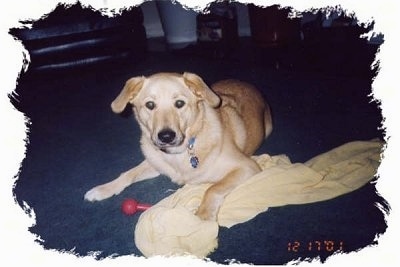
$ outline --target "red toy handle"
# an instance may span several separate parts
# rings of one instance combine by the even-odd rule
[[[150,208],[151,206],[150,204],[138,203],[137,203],[136,207],[138,211],[144,211]]]
[[[123,213],[127,215],[132,215],[136,213],[138,211],[144,211],[150,208],[151,206],[152,205],[137,202],[135,199],[128,198],[123,201],[121,207]]]

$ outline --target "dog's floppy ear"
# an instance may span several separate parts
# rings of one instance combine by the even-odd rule
[[[128,80],[120,93],[111,104],[111,107],[114,113],[121,113],[125,108],[128,103],[129,102],[133,99],[134,99],[142,87],[145,77],[143,76],[139,76],[141,77],[134,77]]]
[[[202,78],[195,74],[186,72],[183,75],[184,80],[185,84],[189,87],[196,96],[200,98],[205,100],[210,106],[215,108],[219,106],[221,101],[220,97],[206,85]]]

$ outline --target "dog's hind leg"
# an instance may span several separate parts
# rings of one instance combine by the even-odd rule
[[[109,182],[95,187],[90,190],[84,195],[84,199],[90,201],[98,201],[103,200],[117,194],[121,192],[127,187],[133,183],[148,179],[153,178],[159,175],[159,172],[154,169],[145,159],[142,163],[131,169],[123,173],[117,178]]]
[[[266,104],[264,115],[264,120],[265,134],[265,138],[267,138],[271,133],[273,129],[273,123],[272,119],[271,110],[268,104]]]

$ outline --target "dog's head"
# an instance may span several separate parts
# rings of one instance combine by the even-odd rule
[[[186,149],[187,139],[191,137],[190,129],[197,119],[200,113],[200,105],[206,105],[212,108],[217,108],[220,104],[220,99],[204,82],[198,75],[190,73],[184,73],[183,75],[171,73],[160,73],[147,77],[135,77],[128,80],[120,93],[111,105],[112,109],[115,113],[121,113],[125,108],[128,103],[132,103],[134,112],[145,137],[149,138],[154,145],[166,153],[180,153]]]

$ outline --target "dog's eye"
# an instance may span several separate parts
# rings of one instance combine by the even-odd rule
[[[153,110],[155,107],[156,106],[154,102],[153,101],[149,101],[145,103],[145,105],[149,110]]]
[[[186,103],[182,100],[177,100],[175,103],[175,107],[178,108],[182,108],[185,104]]]

